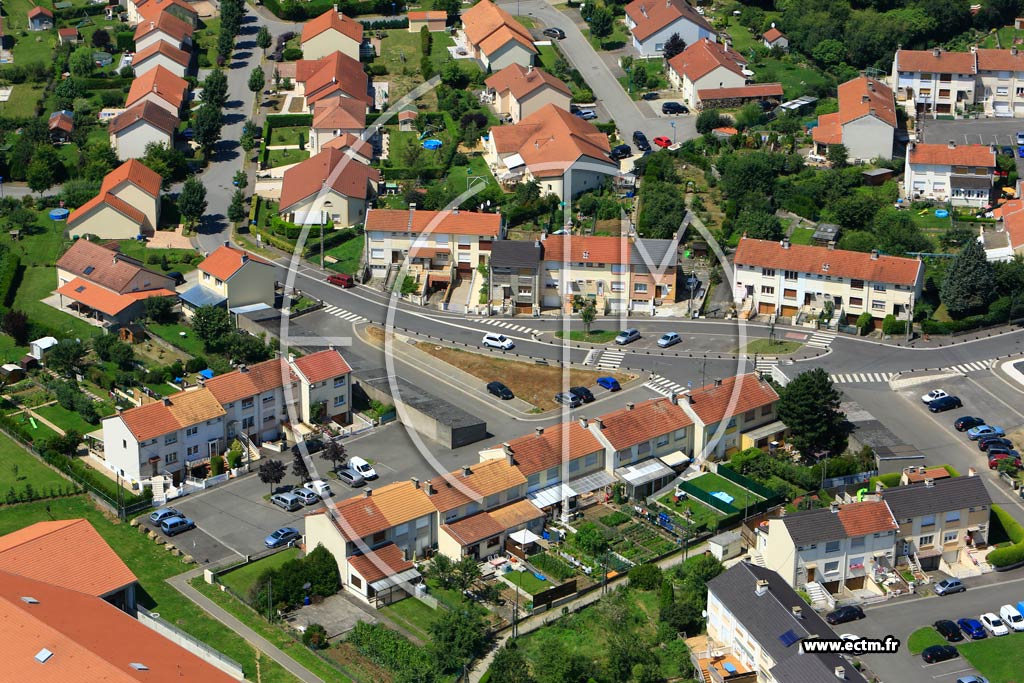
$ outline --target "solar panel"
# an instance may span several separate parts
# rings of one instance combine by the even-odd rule
[[[779,640],[785,647],[789,647],[795,643],[799,640],[799,636],[791,629],[784,633],[779,636]]]

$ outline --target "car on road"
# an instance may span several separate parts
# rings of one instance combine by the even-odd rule
[[[189,530],[195,528],[195,524],[192,519],[182,516],[175,516],[161,520],[160,527],[162,532],[168,536],[174,536]]]
[[[994,613],[989,612],[980,615],[980,622],[988,633],[995,637],[1005,636],[1009,634],[1009,629],[1005,623]]]
[[[689,114],[689,108],[678,102],[666,102],[662,104],[662,113],[666,115],[670,115]]]
[[[975,440],[985,436],[992,436],[1003,437],[1006,435],[1002,427],[990,425],[979,425],[979,426],[972,428],[967,431],[968,439]]]
[[[350,469],[346,468],[337,471],[339,481],[351,488],[357,488],[365,485],[366,481],[362,476]]]
[[[640,332],[635,328],[628,328],[618,334],[614,339],[614,343],[618,345],[625,345],[637,340],[640,339]]]
[[[962,402],[957,396],[947,396],[931,401],[928,405],[929,410],[934,413],[942,412],[953,409],[957,409],[962,407]]]
[[[945,397],[949,395],[946,391],[941,389],[936,389],[938,390],[933,390],[921,396],[921,399],[924,404],[928,404],[932,401],[941,398]]]
[[[292,448],[293,455],[299,455],[302,451],[302,446],[299,444],[304,444],[308,454],[312,455],[324,449],[324,444],[323,440],[315,437],[296,444]]]
[[[514,342],[510,339],[501,334],[495,333],[488,333],[483,336],[482,343],[483,347],[497,348],[505,350],[509,350],[515,347]]]
[[[1002,146],[1000,150],[1001,154],[1012,157],[1015,156],[1014,148],[1011,146]]]
[[[949,579],[944,579],[936,583],[933,590],[935,594],[941,596],[966,591],[966,586],[959,579],[951,578]]]
[[[165,508],[161,508],[151,513],[149,517],[150,521],[155,525],[159,525],[164,519],[180,516],[182,516],[182,514],[174,508],[166,507]]]
[[[486,385],[487,391],[493,395],[498,397],[503,400],[510,400],[514,398],[513,392],[505,385],[501,382],[497,381],[492,381]]]
[[[659,99],[659,93],[655,91],[651,91],[645,93],[641,95],[641,99],[647,101],[651,101]]]
[[[1021,459],[1019,457],[1015,457],[1008,453],[998,453],[989,456],[988,465],[990,470],[997,469],[1003,460],[1011,460],[1016,468],[1020,469],[1022,465]]]
[[[282,527],[273,532],[264,539],[264,545],[268,548],[272,549],[287,546],[293,545],[297,540],[301,538],[301,534],[295,527]]]
[[[957,621],[958,626],[966,636],[973,640],[983,639],[987,637],[987,633],[983,625],[979,620],[972,618],[962,618]]]
[[[584,120],[593,120],[598,117],[597,113],[591,109],[581,109],[574,114]]]
[[[322,499],[332,497],[333,493],[328,482],[322,479],[314,479],[303,484],[303,487],[311,490],[318,494]]]
[[[957,419],[954,423],[954,427],[957,431],[962,432],[966,431],[969,429],[985,424],[985,420],[983,418],[971,416],[964,416]]]
[[[646,152],[651,150],[651,146],[645,134],[641,131],[634,131],[632,135],[632,140],[635,147],[642,152]]]
[[[681,338],[679,334],[674,332],[669,332],[664,334],[658,339],[657,344],[660,348],[666,348],[681,342]]]
[[[663,136],[658,136],[653,139],[653,143],[658,146],[662,148],[668,148],[673,144],[670,138]]]
[[[290,492],[298,497],[304,505],[308,506],[315,505],[320,502],[320,496],[312,490],[304,487],[297,487]]]
[[[922,659],[928,664],[946,661],[960,656],[957,650],[954,646],[946,645],[934,645],[926,648],[921,652]]]
[[[863,610],[860,606],[854,605],[848,605],[839,608],[826,615],[826,621],[831,625],[835,625],[857,620],[861,619],[865,617]]]
[[[609,377],[601,377],[597,378],[596,383],[603,388],[611,392],[619,391],[622,388],[616,378],[608,376]]]
[[[991,448],[996,447],[1001,447],[1012,448],[1014,445],[1012,441],[1004,437],[996,436],[978,438],[978,446],[981,451],[987,451]]]
[[[543,30],[543,35],[557,40],[563,40],[566,36],[565,32],[561,29],[556,27],[550,27]]]
[[[948,642],[959,642],[963,640],[964,636],[956,623],[951,620],[940,620],[935,622],[933,626],[940,635]]]
[[[593,393],[588,388],[580,386],[575,387],[570,387],[569,392],[578,397],[583,404],[592,403],[595,399]]]
[[[627,144],[620,144],[611,149],[609,155],[612,160],[620,160],[628,158],[632,155],[632,148]]]
[[[576,395],[569,392],[560,392],[555,395],[554,399],[556,403],[567,406],[571,408],[576,408],[582,406],[582,400]]]
[[[291,493],[279,493],[271,496],[270,502],[288,512],[297,511],[303,507],[303,503],[299,497]]]
[[[350,288],[355,286],[354,278],[350,275],[342,273],[336,273],[328,276],[326,281],[331,284],[344,288]]]
[[[378,474],[370,463],[361,457],[357,456],[353,456],[348,459],[348,468],[362,476],[366,480],[374,480],[378,478]]]
[[[999,615],[1005,624],[1015,631],[1024,631],[1024,617],[1017,608],[1012,605],[1007,604],[1002,606],[999,611]]]

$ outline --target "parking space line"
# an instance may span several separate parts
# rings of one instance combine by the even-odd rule
[[[967,668],[945,673],[932,676],[933,679],[937,679],[942,678],[949,676],[953,676],[966,673],[970,673],[975,671],[973,667],[971,668]],[[934,666],[933,664],[928,666]]]
[[[967,380],[1003,405],[1007,408],[1014,414],[1023,419],[1024,417],[1018,410],[989,390],[981,385],[975,380],[969,377],[966,377]]]
[[[196,525],[196,529],[201,530],[212,539],[224,547],[243,558],[248,558],[248,555],[239,551],[235,548],[227,544],[222,538],[202,529],[202,528]],[[196,549],[195,541],[193,539],[193,551],[197,550]],[[174,545],[180,549],[180,545],[174,543]],[[195,551],[191,554],[195,557]]]

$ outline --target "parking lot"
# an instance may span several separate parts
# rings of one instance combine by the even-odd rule
[[[1024,131],[1024,121],[1010,118],[999,118],[1000,119],[956,120],[922,120],[922,142],[933,144],[946,144],[952,141],[959,145],[978,144],[1010,147],[1014,150],[1018,172],[1024,172],[1024,160],[1017,156],[1016,131]]]

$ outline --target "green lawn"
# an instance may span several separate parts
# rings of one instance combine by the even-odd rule
[[[193,356],[198,356],[204,354],[204,345],[194,334],[191,327],[181,324],[150,324],[146,327],[151,333],[167,341],[178,348]],[[185,332],[185,336],[181,336],[180,332]]]
[[[994,33],[985,37],[980,43],[980,47],[985,48],[996,48],[1001,46],[1002,49],[1008,49],[1016,44],[1019,48],[1019,43],[1015,43],[1016,40],[1024,41],[1024,31],[1017,30],[1012,26],[1006,26],[999,29]],[[997,33],[999,41],[997,45],[996,37]]]
[[[763,500],[761,496],[749,491],[714,473],[708,472],[688,482],[700,489],[709,493],[720,492],[733,496],[732,506],[742,509],[746,501],[753,503]]]
[[[0,115],[11,117],[36,117],[36,104],[42,97],[45,86],[38,84],[23,83],[14,85],[10,98],[6,103],[0,104]]]
[[[662,60],[634,60],[629,76],[623,76],[618,79],[622,88],[628,92],[633,100],[639,100],[644,93],[668,88],[668,81],[663,69]],[[631,86],[628,82],[632,77],[635,69],[645,69],[648,79],[643,87],[638,87],[634,82]]]
[[[534,574],[528,571],[521,572],[515,571],[504,573],[504,577],[530,594],[534,595],[555,586],[551,582],[538,580]]]
[[[99,425],[95,425],[91,424],[79,416],[76,412],[70,411],[57,404],[47,406],[34,409],[38,414],[64,430],[65,432],[73,430],[80,434],[84,434],[99,429]]]
[[[38,494],[60,489],[72,490],[75,486],[4,434],[0,433],[0,497],[6,497],[11,490],[20,495],[28,485]]]
[[[42,520],[86,518],[139,579],[142,589],[136,593],[141,606],[160,613],[162,618],[242,664],[246,680],[260,680],[266,683],[294,683],[296,679],[273,661],[261,656],[243,640],[181,595],[164,580],[191,568],[127,524],[109,521],[84,495],[69,498],[31,503],[0,510],[0,534],[6,534]]]
[[[425,642],[430,640],[429,629],[430,625],[437,617],[437,611],[425,603],[413,597],[410,597],[387,606],[381,609],[382,614]]]
[[[911,633],[907,641],[907,647],[911,654],[918,654],[927,647],[934,645],[943,645],[947,644],[945,640],[934,628],[927,626],[918,629]]]
[[[364,239],[360,236],[349,240],[337,246],[325,251],[325,255],[329,255],[339,260],[335,263],[327,264],[327,268],[335,271],[349,274],[353,274],[357,270],[362,255],[364,244]]]
[[[28,347],[24,346],[17,346],[13,338],[5,334],[0,334],[0,361],[5,362],[10,362],[17,361],[28,352]]]
[[[791,99],[807,93],[812,87],[827,84],[828,80],[822,73],[809,66],[801,66],[771,58],[766,58],[753,64],[749,67],[755,72],[755,82],[760,83],[773,83],[777,82],[782,84],[785,98]]]
[[[190,262],[193,258],[199,256],[199,252],[191,249],[148,249],[145,244],[136,240],[126,240],[120,242],[120,251],[126,255],[135,258],[144,262],[148,268],[160,272],[169,272],[176,271],[184,274],[197,268]],[[167,258],[167,269],[163,268],[162,256]]]
[[[988,679],[989,683],[1012,683],[1021,680],[1021,673],[1024,668],[1024,633],[1012,632],[1007,636],[968,642],[958,645],[961,656],[977,669]]]
[[[620,19],[616,18],[613,22],[613,29],[611,35],[601,38],[595,37],[588,30],[583,33],[595,50],[614,50],[619,49],[631,42],[631,36]]]
[[[14,307],[26,312],[32,320],[43,323],[62,335],[88,338],[101,333],[100,329],[76,317],[45,304],[40,300],[49,296],[57,287],[57,278],[55,268],[51,265],[47,266],[26,267],[23,278],[15,297]]]
[[[179,392],[181,390],[164,382],[160,382],[158,383],[152,383],[145,385],[152,391],[163,396],[168,396]]]
[[[199,49],[198,51],[205,53],[205,61],[208,61],[209,66],[215,65],[217,52],[216,46],[221,22],[220,18],[208,18],[201,21],[201,28],[195,32],[194,39]],[[271,69],[268,73],[273,73]]]
[[[251,588],[262,573],[270,569],[276,569],[289,560],[298,558],[301,549],[292,547],[253,562],[224,574],[219,577],[220,582],[235,592],[237,596],[247,597]]]
[[[710,529],[714,529],[717,522],[724,517],[721,513],[707,505],[690,497],[677,503],[673,501],[673,494],[669,493],[658,500],[667,507],[677,513],[680,519],[685,519],[685,513],[689,509],[691,526],[695,527],[703,525]]]
[[[14,34],[8,31],[6,35],[15,35],[15,42],[13,52],[14,63],[23,65],[33,62],[51,62],[54,45],[56,41],[56,34],[50,31],[28,32],[27,36],[23,37],[19,34]]]
[[[307,126],[292,126],[288,127],[274,128],[273,127],[268,145],[308,145],[310,128]]]
[[[795,228],[789,238],[791,243],[797,245],[809,245],[813,244],[814,229],[808,228]]]
[[[940,218],[935,215],[935,211],[942,208],[940,205],[926,209],[916,210],[908,209],[915,224],[924,230],[929,231],[944,231],[949,229],[952,225],[952,218],[948,216],[944,218]]]
[[[609,330],[591,329],[589,335],[582,330],[570,330],[568,335],[569,341],[583,342],[597,344],[605,344],[611,342],[618,334],[619,330]],[[565,333],[562,331],[556,331],[555,336],[559,338],[565,338]]]
[[[37,445],[55,436],[60,436],[57,432],[35,419],[36,426],[32,428],[32,422],[27,415],[23,413],[12,418],[26,425],[28,432],[31,436],[32,443]]]
[[[272,168],[287,165],[294,164],[309,158],[310,154],[308,150],[288,149],[267,150],[267,157],[266,168]]]
[[[751,355],[755,354],[762,355],[783,355],[790,354],[801,348],[803,344],[798,342],[783,340],[773,340],[761,338],[753,340],[748,343],[746,349],[746,354]]]
[[[558,56],[555,48],[551,45],[542,45],[536,46],[539,53],[538,58],[542,67],[549,72],[552,71],[554,63]]]

